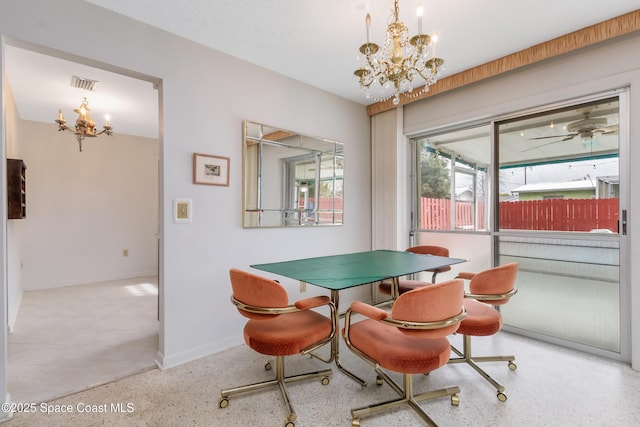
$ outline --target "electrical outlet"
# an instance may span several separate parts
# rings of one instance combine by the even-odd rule
[[[307,286],[306,282],[300,281],[300,293],[306,292]]]
[[[123,249],[122,254],[123,257],[128,257],[128,249]]]

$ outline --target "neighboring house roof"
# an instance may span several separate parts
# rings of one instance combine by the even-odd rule
[[[597,177],[597,179],[599,182],[603,182],[613,184],[619,184],[619,176],[617,175],[614,175],[610,176],[603,176]]]
[[[457,187],[455,190],[456,197],[457,196],[459,196],[465,193],[473,193],[473,189],[468,186],[464,186],[466,187]]]
[[[519,199],[517,195],[511,194],[509,195],[501,194],[499,200],[501,202],[518,201]]]
[[[469,202],[473,201],[474,194],[472,189],[468,187],[459,187],[461,188],[456,188],[455,192],[455,196],[457,201],[462,201]]]
[[[561,191],[569,191],[588,190],[590,189],[595,190],[596,185],[590,180],[578,180],[580,181],[559,182],[537,183],[524,185],[511,190],[512,193],[529,193],[538,192]]]

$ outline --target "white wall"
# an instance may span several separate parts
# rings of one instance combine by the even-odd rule
[[[450,256],[467,260],[468,261],[451,266],[451,271],[438,274],[438,281],[452,279],[460,272],[477,272],[491,267],[493,262],[490,249],[492,244],[491,237],[486,234],[469,234],[438,232],[424,232],[420,233],[416,233],[416,238],[415,245],[433,245],[445,247],[449,249]],[[425,275],[425,280],[431,281],[431,274]]]
[[[522,110],[625,87],[629,87],[630,143],[628,156],[621,158],[621,170],[630,170],[629,182],[632,184],[640,180],[640,169],[627,166],[640,164],[640,151],[636,143],[640,135],[640,121],[634,119],[640,110],[640,56],[629,53],[640,51],[640,34],[635,34],[604,43],[514,72],[417,102],[404,107],[404,122],[399,124],[407,135],[484,118],[510,114]],[[631,319],[629,327],[631,331],[631,357],[633,369],[640,370],[640,317],[640,271],[630,258],[620,260],[630,273],[631,297],[622,296],[623,302],[630,301],[630,306],[622,308],[630,311]],[[623,239],[622,246],[629,248],[628,254],[640,253],[640,238],[634,235],[634,221],[640,221],[640,193],[631,191],[627,196],[630,217],[629,226],[630,235]],[[478,252],[490,252],[490,238],[485,246],[476,248]]]
[[[414,134],[422,131],[488,117],[513,113],[523,109],[527,109],[632,85],[639,78],[640,66],[640,57],[627,54],[636,50],[640,42],[640,35],[636,34],[600,44],[532,66],[459,89],[448,92],[405,106],[403,127],[405,134]]]
[[[110,12],[78,0],[4,2],[0,19],[0,33],[11,42],[27,42],[160,79],[161,83],[160,191],[161,217],[160,290],[161,335],[158,365],[167,368],[242,343],[242,319],[229,302],[230,290],[228,271],[230,267],[249,268],[249,264],[371,249],[369,120],[365,107]],[[280,229],[243,229],[241,222],[241,183],[242,119],[246,119],[345,142],[345,225],[340,227]],[[230,157],[230,187],[219,187],[191,184],[192,155],[194,151]],[[188,224],[173,224],[171,213],[173,198],[190,198],[193,204],[193,221]],[[294,299],[298,294],[298,282],[283,280]],[[309,288],[308,294],[322,291]],[[114,248],[121,249],[118,241]]]
[[[21,243],[19,238],[22,224],[20,220],[11,220],[6,223],[7,252],[6,256],[7,262],[7,316],[9,331],[13,330],[23,296],[23,292],[20,263]],[[20,139],[19,132],[19,119],[11,89],[5,77],[5,98],[5,116],[6,158],[15,158],[20,156],[18,144]],[[4,173],[2,182],[6,182],[6,174]],[[1,169],[4,171],[4,163]],[[6,196],[2,201],[6,200]]]
[[[118,134],[85,139],[81,153],[73,134],[57,131],[55,125],[20,120],[20,153],[27,167],[27,216],[20,221],[22,287],[26,290],[90,283],[157,273],[158,176],[159,144],[157,140]],[[122,256],[125,249],[129,252],[127,257]]]
[[[0,226],[0,278],[3,283],[3,290],[0,294],[0,344],[3,348],[0,348],[0,402],[6,402],[10,401],[10,396],[6,388],[7,336],[9,329],[7,322],[8,316],[8,298],[11,291],[8,278],[7,241],[7,226],[6,221],[1,221]],[[2,160],[6,159],[7,147],[12,126],[8,118],[11,113],[12,106],[7,105],[12,99],[6,84],[7,80],[2,66],[0,69],[0,96],[2,99],[2,110],[0,116],[0,159]],[[4,201],[6,197],[6,163],[0,160],[0,183],[0,200],[2,200],[2,208],[3,218],[7,218],[7,205]],[[0,422],[5,421],[12,417],[12,413],[5,409],[0,409]],[[0,44],[0,61],[4,62],[4,44]]]

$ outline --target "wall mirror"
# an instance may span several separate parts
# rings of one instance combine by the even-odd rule
[[[245,120],[243,124],[243,228],[343,225],[343,206],[344,144],[334,141]]]

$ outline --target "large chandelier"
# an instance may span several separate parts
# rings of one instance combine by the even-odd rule
[[[422,19],[423,11],[422,7],[418,7],[418,34],[409,39],[408,27],[399,20],[399,11],[398,0],[395,0],[393,14],[389,19],[393,21],[388,24],[384,46],[382,50],[377,44],[370,42],[370,31],[371,17],[367,13],[366,20],[367,41],[359,48],[362,65],[354,73],[369,100],[382,101],[393,97],[393,105],[398,105],[400,101],[400,94],[403,93],[408,96],[415,97],[429,90],[429,86],[436,82],[444,60],[436,57],[435,47],[438,37],[422,34]],[[421,89],[414,91],[414,80],[423,85]]]
[[[61,110],[59,110],[58,117],[55,121],[58,125],[58,131],[69,131],[74,134],[79,144],[79,151],[82,152],[82,144],[85,137],[96,137],[104,133],[105,134],[111,136],[113,132],[110,124],[110,120],[109,116],[105,116],[105,124],[102,131],[97,132],[95,123],[89,114],[90,109],[89,109],[87,100],[85,97],[79,108],[73,110],[78,114],[75,126],[75,130],[68,127],[64,118]]]

